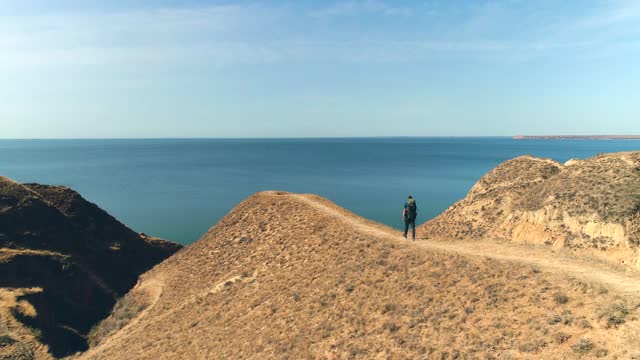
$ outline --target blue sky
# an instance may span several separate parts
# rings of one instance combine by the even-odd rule
[[[474,136],[528,134],[640,134],[640,0],[536,1],[384,1],[380,0],[328,1],[161,1],[0,0],[0,138],[222,137],[427,136]]]

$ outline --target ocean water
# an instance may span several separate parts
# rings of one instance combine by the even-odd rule
[[[223,140],[219,139],[105,140],[0,140],[0,174],[21,182],[35,182],[69,186],[134,229],[185,244],[195,241],[238,203],[251,194],[263,190],[279,190],[319,194],[363,216],[398,228],[402,226],[401,211],[407,195],[414,195],[420,208],[418,223],[430,219],[464,196],[480,177],[503,161],[524,154],[552,158],[562,162],[572,158],[590,157],[602,152],[640,150],[640,140],[515,140],[508,138],[359,138],[355,139],[261,139]]]

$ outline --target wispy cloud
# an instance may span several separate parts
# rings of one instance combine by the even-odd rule
[[[148,41],[162,42],[166,40],[173,40],[182,36],[190,37],[196,33],[221,33],[236,30],[248,25],[253,21],[259,22],[260,17],[251,13],[252,9],[239,6],[214,6],[201,8],[133,10],[117,12],[77,13],[59,13],[28,16],[12,16],[0,17],[0,29],[2,33],[22,37],[26,45],[71,46],[89,42],[93,43]]]
[[[315,10],[309,14],[313,17],[320,18],[355,15],[366,13],[375,13],[387,16],[408,16],[413,14],[413,10],[408,7],[403,7],[391,5],[381,1],[373,0],[361,0],[359,1],[354,0],[350,1],[345,1],[336,3],[328,7]]]
[[[637,24],[640,22],[640,1],[636,0],[611,0],[606,2],[606,6],[598,11],[598,13],[579,19],[572,24],[573,27],[577,29],[589,29],[600,28],[618,25],[625,25],[634,22]]]
[[[113,12],[75,12],[14,16],[0,16],[0,69],[58,66],[105,65],[114,64],[127,66],[204,64],[214,66],[318,62],[368,63],[374,64],[420,62],[447,57],[467,61],[490,58],[499,61],[514,59],[527,61],[541,55],[596,49],[607,40],[607,36],[593,37],[591,28],[625,23],[640,19],[640,1],[617,0],[609,2],[606,11],[583,18],[575,18],[548,31],[529,36],[526,32],[512,36],[493,37],[497,21],[514,18],[509,7],[489,6],[471,7],[470,14],[450,16],[438,25],[439,33],[369,32],[366,40],[358,35],[344,34],[339,31],[328,33],[322,28],[309,32],[309,24],[301,24],[309,14],[309,8],[290,5],[278,8],[252,4],[132,10]],[[328,7],[311,11],[314,17],[357,16],[367,17],[373,13],[385,16],[412,16],[406,21],[419,22],[421,15],[415,10],[376,0],[362,0],[336,3]],[[566,23],[581,24],[583,30],[568,35]]]
[[[191,8],[167,8],[114,12],[62,13],[0,17],[0,65],[16,67],[124,63],[172,62],[178,60],[197,61],[203,58],[216,59],[221,63],[237,62],[268,61],[273,57],[265,47],[246,39],[248,35],[272,20],[273,13],[268,9],[255,6],[238,6],[232,5]]]

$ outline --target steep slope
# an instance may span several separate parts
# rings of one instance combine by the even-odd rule
[[[523,156],[501,164],[478,181],[465,198],[452,206],[442,214],[418,228],[418,236],[427,238],[478,239],[486,238],[503,239],[523,243],[544,244],[559,248],[574,249],[640,270],[640,152],[602,154],[586,160],[570,160],[564,165],[552,160]]]
[[[380,358],[397,359],[422,358],[577,358],[583,355],[629,357],[638,353],[638,301],[619,298],[601,286],[542,271],[535,267],[495,261],[484,257],[467,257],[417,246],[400,238],[395,230],[363,219],[317,196],[264,191],[245,200],[200,239],[146,273],[93,334],[93,347],[78,358],[83,359],[304,359]]]
[[[15,330],[19,323],[38,331],[28,343],[41,342],[47,345],[52,356],[63,356],[87,348],[86,336],[92,326],[109,313],[117,298],[127,292],[136,282],[139,275],[177,251],[181,246],[170,242],[139,235],[69,188],[35,184],[20,184],[7,178],[0,177],[0,289],[4,289],[5,299],[0,305],[4,312],[3,321],[12,323]],[[21,350],[33,346],[20,345]],[[0,332],[0,336],[12,336]]]
[[[70,251],[76,255],[77,260],[82,259],[83,263],[89,265],[93,271],[106,281],[114,292],[121,294],[127,291],[135,284],[139,275],[178,250],[180,246],[175,243],[151,237],[145,234],[138,234],[101,209],[96,205],[87,201],[76,192],[66,187],[35,184],[24,184],[30,189],[38,193],[46,201],[66,216],[73,228],[78,240],[83,239],[82,243],[75,242]]]

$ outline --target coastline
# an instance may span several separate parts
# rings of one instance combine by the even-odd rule
[[[640,140],[640,135],[535,135],[529,136],[521,135],[517,135],[512,137],[512,139],[517,140]]]

